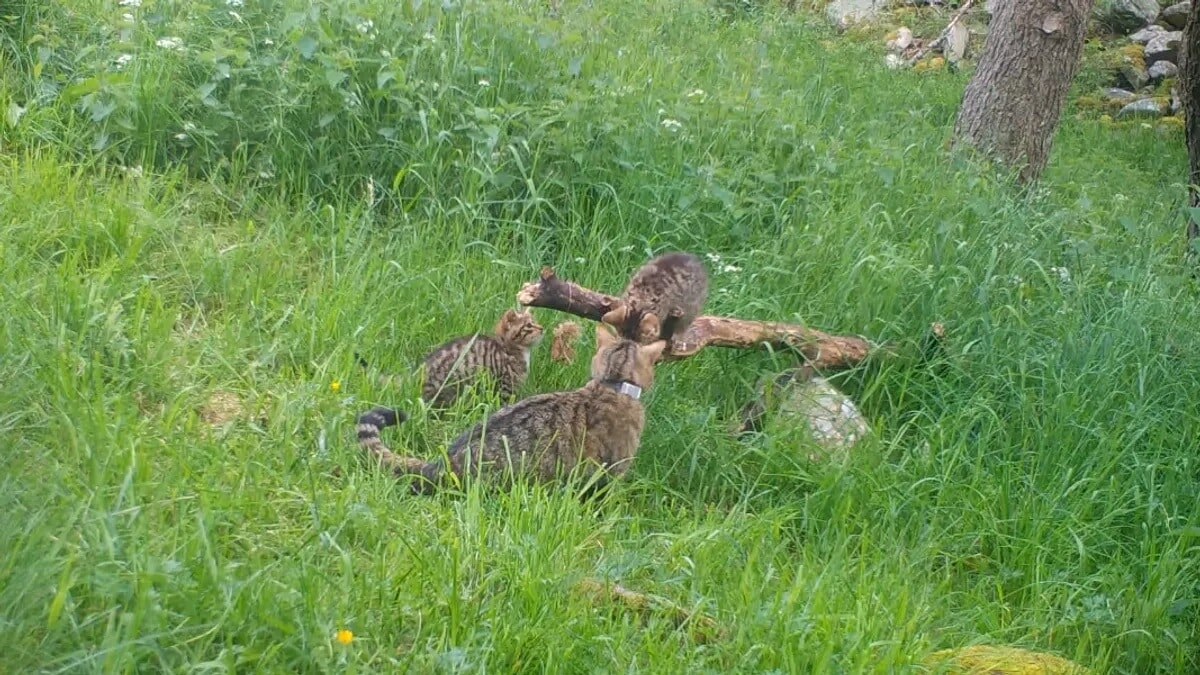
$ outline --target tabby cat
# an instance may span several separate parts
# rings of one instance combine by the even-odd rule
[[[514,477],[530,477],[544,483],[560,482],[580,469],[599,473],[598,486],[626,474],[639,447],[644,424],[644,409],[639,396],[653,385],[655,363],[667,345],[663,340],[645,346],[619,337],[606,326],[596,324],[597,349],[592,361],[590,381],[579,389],[532,396],[505,407],[454,440],[448,449],[448,466],[441,461],[427,462],[394,454],[380,440],[380,429],[405,421],[403,413],[383,408],[374,409],[358,418],[357,431],[360,447],[398,476],[415,475],[424,480],[414,481],[414,493],[429,493],[451,473],[457,478],[486,476],[506,483]]]
[[[668,340],[675,334],[684,332],[701,312],[708,295],[708,274],[700,258],[688,253],[676,252],[662,255],[643,265],[631,279],[621,299],[621,304],[603,316],[602,321],[617,328],[622,336],[644,344],[657,340]]]
[[[433,409],[448,409],[470,387],[486,382],[505,399],[510,401],[528,377],[532,349],[542,340],[544,329],[530,313],[507,310],[499,320],[492,335],[473,335],[460,337],[439,346],[426,356],[423,362],[425,373],[421,397]],[[391,386],[396,378],[385,377],[380,380],[384,386]],[[356,354],[356,358],[362,367],[369,367],[366,361]]]
[[[503,399],[511,400],[528,377],[532,349],[542,340],[544,329],[528,311],[507,310],[499,320],[492,335],[476,335],[460,337],[436,348],[424,360],[425,378],[421,397],[433,408],[449,408],[468,388],[480,383],[486,373]]]

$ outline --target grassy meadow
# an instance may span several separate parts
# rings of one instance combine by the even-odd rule
[[[1185,154],[1182,134],[1066,118],[1042,185],[1030,194],[945,147],[969,71],[918,74],[885,69],[881,42],[835,35],[819,16],[695,0],[551,4],[529,0],[0,0],[0,449],[0,673],[650,672],[919,673],[929,652],[974,644],[1010,644],[1061,655],[1104,673],[1200,673],[1200,325],[1196,285],[1181,267]],[[803,324],[895,345],[895,352],[833,379],[859,403],[875,430],[844,466],[807,462],[803,432],[783,426],[738,442],[726,430],[759,378],[796,362],[792,355],[714,349],[659,368],[641,451],[627,482],[600,504],[533,487],[413,498],[358,458],[353,418],[373,404],[397,404],[415,418],[384,436],[392,447],[428,457],[496,402],[466,402],[443,421],[424,415],[413,378],[384,387],[378,373],[405,373],[437,342],[491,326],[544,264],[585,285],[614,292],[651,254],[685,248],[713,261],[709,313]],[[724,639],[703,643],[658,615],[642,619],[577,595],[572,587],[587,576],[609,578],[708,613],[729,630]],[[574,366],[549,361],[549,339],[535,352],[527,394],[581,385],[594,342],[589,325]],[[947,355],[938,369],[912,356],[933,321],[947,326]],[[567,316],[535,309],[548,332]]]

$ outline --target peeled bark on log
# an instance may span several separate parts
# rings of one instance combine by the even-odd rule
[[[707,346],[743,349],[759,349],[769,346],[776,349],[796,348],[803,354],[809,366],[818,370],[848,369],[864,361],[873,349],[862,337],[838,336],[798,325],[709,316],[700,316],[685,331],[674,336],[660,361],[680,360],[694,356]],[[542,269],[540,281],[526,284],[517,295],[517,301],[523,306],[553,309],[599,322],[603,316],[621,303],[620,298],[604,294],[558,278],[551,267]]]

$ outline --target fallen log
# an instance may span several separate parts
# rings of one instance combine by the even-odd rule
[[[872,345],[862,337],[833,335],[800,325],[712,316],[700,316],[683,332],[674,336],[661,361],[680,360],[694,356],[707,346],[741,349],[796,349],[803,355],[807,364],[818,371],[848,369],[864,361],[872,351]],[[558,278],[552,268],[544,267],[538,281],[525,284],[516,297],[522,306],[552,309],[599,322],[604,315],[621,304],[621,298],[604,294]]]

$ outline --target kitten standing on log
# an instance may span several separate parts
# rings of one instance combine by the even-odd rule
[[[601,317],[603,322],[615,327],[623,337],[645,343],[661,339],[668,340],[674,335],[685,331],[702,310],[708,295],[708,274],[700,258],[688,253],[676,252],[660,256],[643,265],[631,279],[621,299],[623,303]]]
[[[360,446],[398,476],[416,475],[423,479],[414,484],[415,493],[428,493],[445,478],[447,471],[458,478],[487,476],[505,483],[513,477],[526,476],[544,483],[560,482],[580,468],[602,471],[601,484],[626,474],[639,448],[645,417],[640,395],[654,384],[654,365],[666,347],[665,340],[643,345],[616,336],[607,326],[596,325],[597,350],[591,363],[592,379],[580,389],[532,396],[502,409],[451,442],[448,452],[449,466],[440,461],[430,462],[399,456],[388,449],[379,438],[380,429],[405,421],[403,413],[378,407],[358,418],[357,433]]]

